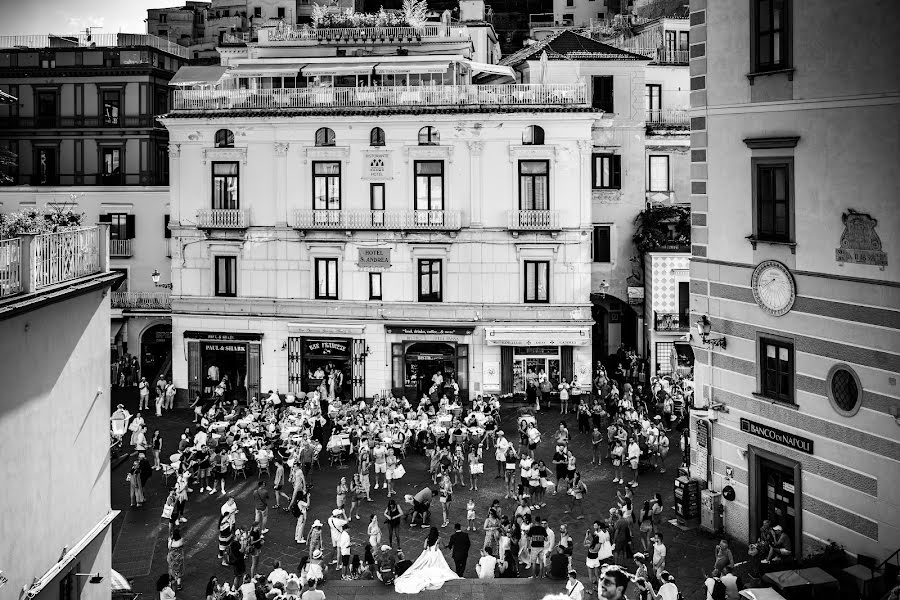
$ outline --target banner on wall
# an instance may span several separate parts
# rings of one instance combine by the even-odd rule
[[[499,393],[501,390],[500,362],[485,362],[483,365],[483,379],[484,383],[483,388],[483,392],[487,394],[494,393]]]

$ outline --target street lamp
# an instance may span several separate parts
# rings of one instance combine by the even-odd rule
[[[706,315],[704,315],[697,321],[696,325],[699,336],[702,342],[710,347],[720,347],[724,350],[726,347],[725,335],[714,336],[711,332],[711,323]]]
[[[159,282],[161,276],[158,270],[154,268],[153,274],[152,272],[151,277],[156,287],[162,288],[173,289],[173,283],[161,284]]]

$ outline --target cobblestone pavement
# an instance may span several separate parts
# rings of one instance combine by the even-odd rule
[[[160,517],[167,493],[161,473],[155,471],[146,488],[147,502],[142,509],[130,509],[125,478],[129,462],[123,461],[113,469],[112,505],[123,512],[113,524],[113,567],[132,580],[135,591],[143,592],[143,599],[156,598],[155,579],[166,570],[166,547],[167,527]],[[577,520],[566,513],[568,495],[546,496],[547,507],[538,512],[549,519],[551,528],[558,532],[559,523],[567,523],[575,544],[575,565],[584,582],[588,580],[581,541],[592,518],[604,516],[615,502],[612,468],[608,462],[597,467],[590,465],[590,444],[586,436],[578,434],[575,416],[548,412],[538,418],[543,437],[536,456],[551,465],[552,434],[561,419],[566,421],[573,438],[572,447],[589,491],[584,503],[585,520]],[[213,573],[222,581],[231,580],[231,571],[217,560],[217,526],[219,509],[228,496],[195,492],[190,495],[185,514],[189,521],[181,527],[186,541],[185,576],[179,598],[203,598],[206,583]],[[675,576],[680,589],[687,599],[702,599],[702,569],[712,569],[714,539],[695,528],[686,530],[665,523],[662,530],[668,550],[668,568]],[[519,580],[482,586],[469,579],[424,595],[436,598],[539,598],[545,593],[562,590],[561,582]],[[296,566],[305,549],[293,541],[295,521],[287,512],[270,508],[268,529],[260,564],[261,572],[268,573],[277,559],[290,571]],[[512,512],[516,502],[504,499],[501,481],[494,478],[495,466],[491,454],[486,456],[486,472],[477,492],[457,487],[450,511],[451,527],[441,530],[444,544],[456,521],[465,525],[465,505],[470,497],[476,500],[479,530],[491,501],[499,497],[506,515]],[[321,470],[314,470],[308,523],[319,517],[324,523],[334,505],[334,490],[341,476],[351,476],[355,464],[331,467],[323,457]],[[667,519],[673,518],[673,481],[680,459],[676,436],[667,463],[667,474],[642,474],[635,492],[636,506],[657,492],[663,495]],[[182,407],[158,418],[144,410],[150,435],[158,428],[166,440],[163,455],[168,457],[184,429],[191,426],[192,414]],[[375,582],[348,582],[329,580],[324,588],[329,598],[352,598],[394,596],[392,589]],[[247,479],[228,477],[227,484],[228,495],[234,496],[239,508],[238,525],[249,528],[254,516],[252,497],[257,475],[250,473]],[[403,462],[408,474],[395,486],[400,500],[406,492],[414,494],[430,481],[424,457],[412,454]],[[386,506],[386,492],[382,489],[372,492],[374,502],[361,506],[361,519],[352,523],[351,532],[355,552],[362,554],[369,514],[381,514]],[[423,545],[427,529],[404,527],[401,533],[402,547],[414,561]],[[521,405],[511,404],[502,407],[503,429],[517,442],[514,419]],[[472,549],[465,573],[466,578],[476,578],[474,570],[483,537],[480,531],[471,533]],[[137,412],[137,394],[131,390],[113,390],[113,405],[123,402],[131,413]],[[440,506],[433,511],[432,524],[440,525]],[[744,551],[736,548],[736,561]],[[635,550],[640,550],[640,542],[635,539]],[[524,589],[521,583],[528,582],[531,587]],[[326,548],[330,537],[325,530]]]

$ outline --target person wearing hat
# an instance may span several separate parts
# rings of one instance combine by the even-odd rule
[[[790,539],[780,524],[776,524],[773,528],[774,541],[770,547],[768,557],[764,562],[768,562],[776,560],[784,560],[790,557],[792,552]],[[733,562],[728,566],[733,566]]]
[[[327,520],[329,525],[333,552],[333,557],[330,564],[337,564],[339,559],[339,549],[338,551],[339,542],[343,529],[347,522],[343,517],[344,515],[342,509],[334,509],[331,516]]]
[[[383,544],[380,549],[379,562],[377,576],[379,580],[388,585],[393,583],[395,575],[395,571],[397,559],[392,549],[388,544]]]
[[[307,584],[309,584],[313,581],[319,582],[324,581],[325,577],[324,572],[324,561],[322,549],[317,549],[311,553],[309,563],[307,564],[306,571]]]
[[[584,584],[578,580],[576,569],[570,569],[568,572],[568,579],[566,583],[566,590],[568,597],[574,600],[583,600],[585,589]]]
[[[322,550],[323,546],[323,534],[322,530],[323,524],[318,518],[312,524],[312,526],[306,539],[307,548],[311,555],[315,553],[316,550]]]

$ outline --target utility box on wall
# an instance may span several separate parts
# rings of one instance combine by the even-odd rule
[[[705,489],[701,491],[701,500],[700,523],[701,529],[712,533],[716,533],[722,529],[722,521],[721,508],[722,494],[719,492],[715,492]]]

